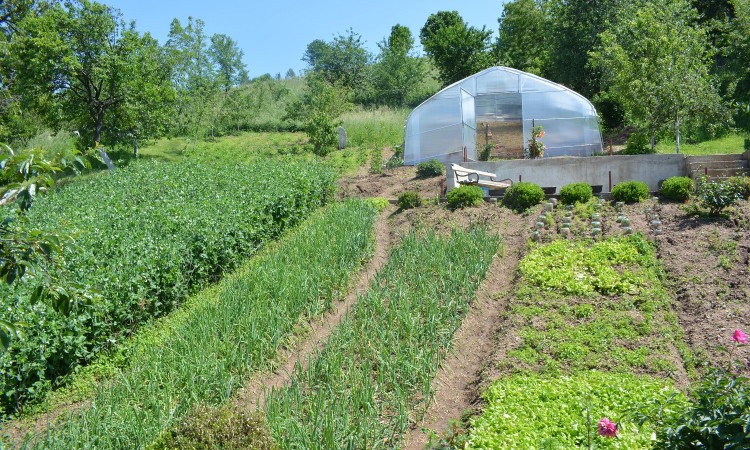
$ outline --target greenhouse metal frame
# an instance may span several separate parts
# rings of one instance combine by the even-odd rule
[[[404,164],[411,165],[433,158],[445,163],[456,163],[488,159],[516,159],[525,157],[525,151],[533,126],[542,126],[545,132],[542,141],[546,145],[545,157],[564,156],[590,156],[603,150],[597,112],[593,104],[581,95],[563,86],[532,74],[506,67],[497,66],[482,71],[446,87],[414,109],[406,121],[404,145]]]

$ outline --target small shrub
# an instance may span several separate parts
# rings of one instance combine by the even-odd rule
[[[683,202],[687,200],[695,189],[695,185],[692,179],[688,177],[674,176],[676,177],[671,177],[664,181],[660,189],[660,193],[665,199]]]
[[[612,189],[611,195],[613,200],[622,202],[631,203],[639,202],[639,201],[647,199],[649,196],[649,189],[647,183],[632,180],[619,183]]]
[[[514,184],[507,189],[503,198],[503,203],[509,208],[517,212],[521,212],[541,202],[545,197],[544,192],[540,186],[536,184],[527,182],[520,182]]]
[[[746,200],[750,198],[750,177],[744,176],[734,176],[727,179],[726,182],[730,184],[734,189],[739,196]]]
[[[174,428],[163,433],[155,442],[148,446],[148,450],[170,450],[174,449],[193,450],[209,450],[213,449],[236,450],[252,449],[257,450],[269,450],[277,448],[265,421],[264,415],[258,412],[251,414],[244,410],[221,407],[217,408],[205,406],[198,406]]]
[[[588,202],[592,198],[593,194],[592,187],[586,183],[573,183],[563,186],[560,193],[561,195],[560,199],[563,204],[572,205],[577,202],[584,203]]]
[[[420,196],[417,192],[411,191],[406,191],[401,194],[398,199],[397,204],[401,209],[410,209],[421,206],[422,200]]]
[[[736,187],[728,182],[711,182],[705,176],[697,182],[696,194],[702,206],[709,209],[709,214],[715,216],[720,214],[722,210],[737,203],[742,197],[737,191]]]
[[[627,140],[625,149],[620,153],[626,155],[651,154],[656,153],[651,148],[648,136],[645,133],[639,132],[630,135]]]
[[[480,187],[469,185],[464,185],[450,191],[447,195],[447,204],[449,209],[457,209],[466,207],[477,206],[483,202],[484,192]]]
[[[394,169],[403,165],[403,158],[394,154],[391,158],[386,161],[385,166],[386,169],[390,170]]]
[[[750,448],[750,435],[747,431],[747,425],[750,420],[750,383],[747,378],[739,377],[718,369],[713,369],[694,392],[689,404],[680,417],[673,419],[657,432],[657,448],[682,449],[742,449]],[[656,405],[660,408],[664,405]]]
[[[442,176],[445,170],[444,166],[441,162],[436,159],[432,159],[427,161],[422,162],[417,165],[417,176],[420,178],[429,178],[433,177]]]

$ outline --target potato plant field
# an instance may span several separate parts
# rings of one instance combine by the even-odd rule
[[[61,276],[95,288],[101,293],[99,300],[64,317],[39,304],[33,306],[27,301],[30,294],[23,284],[13,291],[3,284],[0,289],[5,319],[23,324],[24,339],[14,340],[9,350],[0,359],[2,404],[6,413],[17,411],[25,402],[42,397],[58,379],[131,333],[139,325],[174,310],[192,292],[217,278],[332,198],[336,176],[330,169],[314,163],[266,162],[228,167],[143,162],[109,174],[104,174],[86,182],[74,184],[40,201],[28,214],[31,227],[59,229],[75,237],[75,245],[66,250]]]

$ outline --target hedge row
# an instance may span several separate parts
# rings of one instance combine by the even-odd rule
[[[221,276],[263,245],[331,199],[337,178],[331,170],[316,164],[271,161],[236,167],[212,167],[190,164],[139,163],[122,170],[70,186],[40,201],[29,213],[30,227],[60,230],[75,236],[76,246],[66,252],[62,276],[96,288],[101,294],[101,300],[65,318],[42,305],[30,305],[23,285],[10,292],[6,286],[0,286],[5,319],[26,324],[23,329],[25,337],[14,341],[9,351],[0,358],[0,381],[2,389],[2,403],[6,413],[14,411],[24,402],[42,396],[56,380],[136,328],[139,324],[165,314],[177,307],[189,293]]]

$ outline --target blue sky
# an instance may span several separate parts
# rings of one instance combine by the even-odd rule
[[[137,29],[142,32],[148,31],[163,44],[166,40],[171,20],[177,18],[184,24],[189,16],[205,21],[205,34],[223,33],[233,38],[244,52],[246,64],[251,78],[265,73],[284,75],[290,67],[297,72],[306,67],[301,58],[307,45],[315,39],[332,40],[335,34],[344,34],[349,27],[360,34],[371,52],[377,53],[377,43],[389,34],[391,27],[397,23],[408,26],[417,40],[419,31],[430,14],[442,10],[457,10],[470,25],[479,28],[483,26],[497,34],[497,19],[502,11],[503,0],[476,0],[470,1],[448,0],[378,0],[366,2],[335,0],[296,2],[277,0],[256,1],[200,0],[98,0],[121,10],[126,21],[135,20]]]

